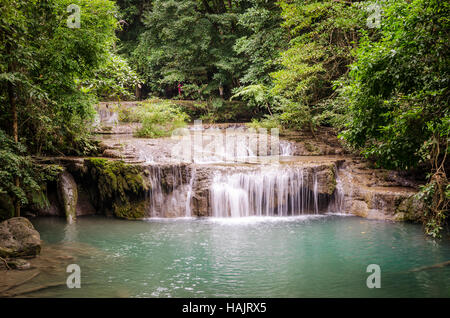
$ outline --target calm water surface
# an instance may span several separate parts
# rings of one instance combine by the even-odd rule
[[[32,221],[47,246],[55,244],[88,246],[88,253],[74,261],[81,267],[81,289],[55,288],[31,295],[42,297],[450,297],[450,266],[416,271],[411,270],[440,263],[450,260],[450,240],[436,241],[424,237],[421,226],[409,224],[373,221],[351,216],[333,215],[279,218],[195,219],[157,219],[146,221],[128,221],[99,217],[80,217],[76,224],[68,225],[61,218],[39,218]],[[368,264],[378,264],[381,268],[381,289],[368,289],[366,284]]]

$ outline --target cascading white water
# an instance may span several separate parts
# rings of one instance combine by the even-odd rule
[[[290,141],[281,140],[279,144],[280,148],[280,156],[293,156],[294,152],[294,147],[293,143],[289,142]]]
[[[332,200],[329,205],[328,208],[328,212],[340,213],[344,211],[345,195],[342,178],[340,177],[339,173],[337,173],[336,180],[336,187]]]
[[[336,190],[332,196],[319,192],[318,172],[312,167],[270,165],[257,168],[242,168],[232,171],[222,168],[216,171],[214,175],[205,179],[205,172],[196,173],[196,167],[190,166],[181,167],[177,166],[167,167],[153,166],[149,167],[149,179],[150,183],[148,215],[152,217],[191,217],[198,214],[198,191],[206,190],[208,194],[201,200],[210,207],[210,215],[214,217],[282,216],[293,216],[307,214],[317,214],[321,212],[340,212],[344,210],[344,192],[341,177],[337,176]],[[197,201],[193,204],[194,192]]]
[[[355,182],[353,181],[354,177],[351,173],[348,172],[347,168],[341,168],[340,169],[336,168],[336,188],[331,202],[328,208],[328,212],[345,213],[349,210],[350,206],[347,205],[352,202],[352,198],[354,191],[354,186]]]
[[[194,167],[191,172],[191,175],[187,191],[187,193],[185,205],[185,215],[186,217],[190,217],[192,216],[191,203],[193,192],[193,187],[196,175],[196,171]]]
[[[190,204],[192,196],[192,189],[195,177],[195,170],[174,166],[169,169],[164,169],[158,166],[149,166],[149,180],[150,184],[149,197],[149,210],[148,212],[151,217],[182,217],[191,216]],[[184,182],[183,177],[183,172],[188,176],[190,172],[190,179],[189,183]]]
[[[164,201],[164,195],[162,190],[161,179],[161,168],[157,166],[155,167],[149,167],[149,171],[150,177],[149,176],[150,185],[149,196],[150,196],[149,200],[150,202],[149,206],[150,210],[150,214],[153,218],[159,216],[160,212],[161,212]]]
[[[276,169],[271,168],[258,170],[234,173],[220,173],[215,176],[210,190],[212,213],[213,217],[235,217],[258,216],[283,216],[298,215],[310,213],[319,213],[317,181],[315,174],[312,176],[314,185],[311,190],[308,186],[308,171],[302,168]]]

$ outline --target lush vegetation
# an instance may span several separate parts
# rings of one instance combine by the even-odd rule
[[[352,146],[362,150],[362,154],[372,159],[380,166],[395,169],[410,169],[419,166],[430,168],[429,183],[423,189],[422,194],[428,203],[429,211],[425,211],[424,218],[427,231],[434,236],[440,230],[448,213],[450,196],[450,185],[447,179],[450,125],[449,90],[450,79],[449,50],[448,42],[450,26],[450,5],[447,1],[427,0],[408,1],[386,1],[383,6],[383,17],[379,31],[374,36],[364,32],[356,53],[356,62],[352,64],[348,82],[344,85],[342,94],[347,98],[349,123],[342,135]]]
[[[12,198],[17,214],[20,204],[30,204],[33,194],[40,193],[37,185],[45,183],[42,167],[37,164],[36,155],[88,155],[96,153],[97,147],[91,136],[91,124],[95,111],[93,106],[99,100],[125,100],[148,98],[153,100],[135,109],[121,109],[121,120],[143,123],[137,136],[154,137],[165,136],[188,121],[199,118],[210,121],[252,121],[252,126],[315,130],[319,126],[334,127],[344,143],[379,167],[408,171],[419,170],[429,172],[420,197],[428,204],[423,218],[428,233],[436,237],[445,224],[450,204],[450,187],[447,179],[450,123],[449,114],[449,2],[436,0],[387,0],[383,1],[337,0],[53,0],[39,1],[3,0],[0,5],[0,119],[1,157],[0,194]],[[81,8],[81,28],[68,28],[71,13],[66,10],[73,3]],[[154,98],[172,98],[170,103]]]
[[[143,103],[136,107],[122,107],[119,111],[119,118],[122,122],[141,123],[142,125],[136,132],[136,137],[141,137],[154,138],[170,136],[175,129],[184,127],[189,119],[189,117],[182,109],[179,105],[169,101],[153,100]]]
[[[8,172],[14,176],[14,182],[4,182],[1,187],[16,201],[16,214],[19,213],[19,202],[25,203],[23,192],[37,189],[35,184],[40,184],[40,179],[31,177],[38,174],[38,165],[32,164],[27,154],[41,155],[46,154],[87,154],[95,152],[96,146],[90,139],[89,125],[94,115],[94,103],[98,97],[83,86],[84,82],[95,77],[110,57],[115,38],[117,8],[113,1],[93,0],[63,0],[29,1],[6,0],[0,3],[0,118],[1,139],[11,136],[17,146],[1,148],[6,157],[15,158],[20,168]],[[68,28],[68,21],[71,13],[66,11],[70,4],[77,4],[82,12],[81,28]],[[31,169],[36,168],[35,173],[24,174],[25,164]]]
[[[43,165],[36,163],[27,153],[26,148],[21,142],[17,143],[9,136],[5,134],[3,130],[0,130],[0,220],[11,217],[20,209],[20,205],[29,205],[40,208],[47,206],[48,202],[45,194],[47,181],[52,181],[61,170],[60,166],[54,165]],[[21,183],[16,183],[18,179]]]
[[[130,59],[144,79],[146,90],[155,95],[174,98],[205,99],[217,97],[226,98],[231,96],[234,89],[239,88],[242,84],[265,83],[271,82],[269,73],[279,68],[274,60],[287,38],[280,25],[282,19],[280,15],[281,10],[275,1],[255,0],[237,1],[157,0],[151,1],[117,1],[123,10],[124,32],[119,33],[119,37],[125,40],[122,50]],[[181,96],[177,89],[178,84],[182,85]]]
[[[130,66],[127,61],[119,55],[109,52],[106,61],[97,68],[94,73],[94,77],[86,79],[82,84],[82,89],[84,92],[88,92],[103,100],[131,100],[135,98],[135,89],[141,85],[141,81],[138,75]]]

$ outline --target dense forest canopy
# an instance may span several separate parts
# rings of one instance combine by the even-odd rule
[[[156,97],[207,101],[215,105],[231,100],[241,100],[253,113],[256,125],[314,131],[319,125],[333,127],[347,146],[380,167],[410,171],[415,169],[429,172],[422,194],[429,208],[423,215],[429,234],[438,233],[448,215],[450,187],[447,179],[450,123],[449,114],[449,29],[450,5],[448,1],[430,0],[387,0],[381,1],[317,0],[61,0],[0,0],[0,198],[10,198],[16,206],[43,203],[44,182],[58,172],[36,164],[35,157],[45,155],[88,155],[96,153],[96,144],[91,137],[90,125],[95,114],[94,104],[99,100],[118,100]],[[80,8],[80,28],[68,27],[75,11],[67,9],[74,4]]]

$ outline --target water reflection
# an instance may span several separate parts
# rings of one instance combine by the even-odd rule
[[[64,231],[64,237],[63,242],[77,242],[79,241],[78,236],[78,230],[76,221],[71,223],[67,223],[65,226]]]

